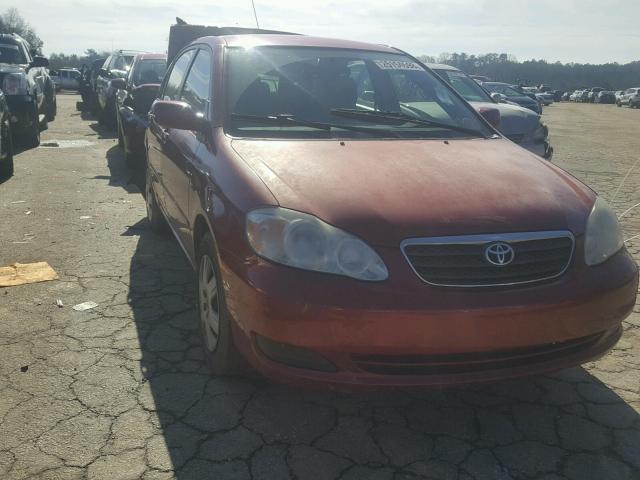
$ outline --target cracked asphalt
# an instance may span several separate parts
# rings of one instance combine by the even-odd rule
[[[640,306],[625,323],[625,333],[614,351],[597,362],[551,375],[488,386],[423,392],[383,392],[363,395],[301,390],[271,384],[259,378],[210,378],[203,363],[192,304],[192,273],[174,239],[153,235],[146,225],[144,202],[134,176],[125,166],[114,136],[74,109],[77,95],[59,94],[59,115],[43,135],[43,140],[86,140],[73,148],[45,147],[22,152],[16,157],[16,176],[0,185],[0,266],[15,262],[48,261],[61,277],[57,281],[0,289],[0,479],[122,479],[169,480],[243,479],[500,480],[628,480],[640,478]],[[555,162],[595,188],[621,213],[640,202],[640,164],[631,169],[640,151],[640,111],[605,105],[559,104],[544,109],[556,150]],[[622,216],[626,238],[640,234],[640,206]],[[95,309],[77,313],[71,307],[86,300],[99,303]],[[640,236],[626,243],[636,259],[640,259]]]

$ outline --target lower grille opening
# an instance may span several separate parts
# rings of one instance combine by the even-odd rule
[[[389,375],[461,374],[509,368],[550,361],[587,350],[593,346],[608,334],[612,346],[619,339],[621,331],[617,331],[613,333],[604,332],[564,342],[545,345],[493,351],[434,355],[401,355],[397,356],[381,355],[352,355],[352,359],[359,368],[370,373]]]

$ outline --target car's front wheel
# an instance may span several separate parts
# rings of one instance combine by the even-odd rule
[[[26,147],[30,148],[34,148],[40,146],[40,127],[38,111],[35,105],[32,112],[32,117],[31,124],[26,132],[21,135],[22,142]]]
[[[47,121],[52,121],[55,119],[57,112],[57,102],[55,92],[51,92],[49,100],[47,105],[46,110],[45,116]]]
[[[198,245],[197,255],[196,288],[197,312],[206,361],[211,374],[217,376],[240,374],[245,370],[245,362],[235,346],[231,326],[231,319],[226,307],[223,284],[218,264],[215,246],[211,235],[207,232]]]
[[[12,176],[14,172],[13,145],[12,140],[10,123],[8,117],[5,117],[0,123],[0,178],[4,179]]]
[[[158,234],[166,232],[168,226],[161,210],[158,204],[153,187],[153,184],[149,169],[148,167],[146,172],[145,193],[145,199],[146,203],[147,219],[153,232]]]

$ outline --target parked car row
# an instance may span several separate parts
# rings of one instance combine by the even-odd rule
[[[635,107],[640,106],[640,88],[632,88],[621,91],[609,91],[599,87],[594,87],[587,89],[579,90],[564,93],[562,100],[583,103],[615,104],[618,106],[626,105],[630,107]]]
[[[587,362],[612,348],[622,334],[621,322],[633,310],[638,284],[637,266],[625,249],[616,215],[603,199],[564,171],[512,143],[499,129],[497,112],[520,112],[527,123],[540,117],[479,89],[460,71],[437,65],[425,66],[409,54],[384,45],[225,28],[201,32],[197,40],[178,41],[170,34],[168,69],[149,112],[145,137],[147,218],[154,232],[172,231],[193,267],[196,284],[196,309],[207,362],[213,375],[224,375],[242,370],[244,361],[271,378],[281,381],[367,387],[436,386],[490,381],[546,372]]]
[[[145,165],[144,135],[149,122],[147,117],[150,106],[156,98],[167,67],[167,55],[146,53],[130,50],[116,50],[108,58],[98,60],[90,67],[83,69],[80,91],[83,99],[82,108],[91,110],[103,126],[117,131],[119,147],[123,148],[127,164],[132,167]]]
[[[550,160],[553,154],[553,149],[548,142],[548,128],[542,123],[541,118],[534,110],[523,107],[514,102],[510,102],[508,98],[499,92],[491,94],[469,76],[455,67],[439,64],[428,64],[430,68],[445,80],[479,112],[488,109],[497,109],[499,114],[494,126],[509,139],[530,151],[546,159]]]
[[[27,41],[15,34],[0,34],[0,176],[6,177],[13,174],[13,146],[35,147],[40,144],[40,131],[46,127],[47,122],[53,121],[57,112],[56,87],[48,72],[49,61],[44,57],[35,55]]]

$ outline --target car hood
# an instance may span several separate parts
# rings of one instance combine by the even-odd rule
[[[526,135],[534,133],[540,125],[540,117],[534,112],[529,109],[515,105],[503,103],[481,102],[471,102],[471,104],[477,111],[481,108],[492,108],[497,109],[500,113],[500,126],[499,130],[505,135]]]
[[[562,170],[513,144],[501,139],[441,140],[334,140],[232,140],[232,147],[257,174],[273,194],[280,206],[313,214],[327,222],[356,235],[373,245],[396,247],[403,239],[415,237],[559,230],[569,229],[576,235],[582,234],[595,196],[593,192]]]

